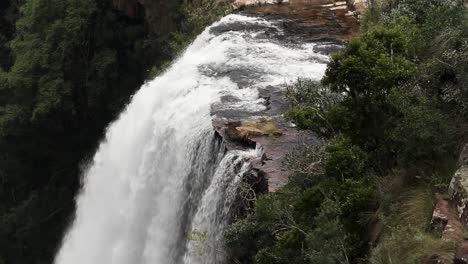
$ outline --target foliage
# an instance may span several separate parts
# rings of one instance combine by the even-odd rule
[[[356,259],[362,252],[360,239],[366,220],[361,217],[373,206],[371,202],[373,195],[372,184],[370,180],[362,174],[358,175],[352,175],[353,179],[336,178],[328,176],[326,163],[330,161],[348,165],[350,161],[362,158],[357,148],[344,139],[338,139],[324,149],[311,147],[295,151],[288,156],[289,167],[293,168],[289,183],[277,192],[260,196],[256,202],[255,211],[244,219],[236,221],[226,232],[226,246],[232,258],[244,263],[341,263],[347,259]],[[343,151],[346,147],[351,147],[351,151]]]
[[[294,85],[287,88],[286,97],[292,109],[288,111],[285,115],[287,119],[295,123],[300,129],[313,129],[325,136],[333,134],[334,130],[332,122],[337,111],[336,105],[342,101],[342,94],[332,92],[327,87],[322,85],[318,82],[313,81],[309,79],[298,79]]]
[[[408,51],[408,39],[405,39],[403,32],[405,29],[399,26],[391,28],[374,28],[372,31],[364,33],[361,37],[353,38],[349,44],[341,51],[334,55],[327,68],[323,83],[330,86],[333,91],[348,94],[355,103],[377,103],[385,98],[389,91],[396,86],[411,78],[415,72],[415,65],[405,57]]]
[[[393,1],[384,9],[374,5],[364,17],[361,34],[351,39],[340,52],[333,55],[321,84],[308,80],[299,80],[287,90],[286,95],[291,108],[284,116],[300,129],[311,129],[329,141],[324,147],[308,148],[301,153],[295,152],[287,158],[291,173],[290,182],[276,193],[260,197],[252,214],[233,225],[239,232],[241,226],[249,227],[249,231],[261,231],[262,243],[249,241],[250,249],[234,256],[243,263],[357,263],[367,252],[366,239],[376,235],[371,226],[383,225],[383,232],[380,244],[371,252],[370,263],[424,263],[437,256],[451,260],[454,253],[454,244],[441,239],[428,228],[432,206],[432,193],[445,179],[455,144],[456,122],[466,123],[468,94],[467,63],[468,10],[461,6],[461,1],[424,0],[401,0],[397,7]],[[239,244],[248,237],[247,236],[227,237]],[[284,230],[277,233],[273,226],[285,226]]]
[[[200,231],[195,229],[190,232],[189,231],[188,237],[187,239],[193,243],[196,253],[200,256],[202,256],[205,252],[206,242],[208,241],[208,237],[207,233]]]
[[[366,154],[358,147],[352,144],[351,140],[342,136],[338,136],[327,145],[325,159],[325,170],[328,177],[344,180],[345,179],[359,179],[366,173]]]
[[[0,22],[0,134],[0,222],[0,262],[5,263],[51,263],[66,226],[74,210],[74,197],[80,185],[80,166],[94,151],[107,125],[127,103],[131,95],[144,81],[146,72],[150,65],[158,65],[171,56],[164,44],[166,37],[163,32],[150,36],[142,18],[131,18],[111,8],[112,2],[105,0],[27,0],[2,2]],[[169,17],[178,15],[165,14]]]
[[[231,12],[231,7],[227,1],[205,0],[190,0],[188,1],[184,1],[179,7],[179,14],[183,17],[182,22],[183,26],[171,33],[168,42],[171,56],[167,58],[158,66],[153,66],[149,73],[149,77],[153,78],[165,70],[170,64],[172,58],[180,55],[195,39],[203,30],[217,20]]]
[[[228,2],[229,1],[195,0],[187,1],[182,7],[182,13],[186,15],[188,23],[191,28],[191,34],[195,36],[202,32],[205,28],[215,21],[219,19],[227,14],[232,10]]]
[[[394,110],[388,130],[388,140],[392,142],[393,150],[396,153],[401,164],[407,167],[412,166],[430,165],[442,159],[449,154],[450,149],[450,131],[452,126],[447,115],[438,109],[434,107],[435,103],[427,97],[417,93],[408,89],[394,89],[389,97],[389,101]]]
[[[172,50],[177,54],[184,50],[203,30],[217,20],[226,15],[231,11],[231,7],[227,1],[199,0],[193,0],[187,1],[181,6],[181,13],[184,15],[186,23],[186,27],[185,31],[178,31],[173,33],[171,42],[170,42]]]

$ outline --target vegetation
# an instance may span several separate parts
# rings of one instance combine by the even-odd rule
[[[276,192],[259,196],[251,213],[233,223],[226,233],[227,244],[236,263],[424,263],[436,257],[450,259],[455,253],[454,244],[440,239],[440,235],[429,229],[433,192],[447,186],[455,151],[463,126],[466,122],[467,74],[468,12],[459,1],[403,0],[397,5],[389,4],[385,10],[373,5],[364,18],[363,31],[348,42],[341,51],[333,55],[322,81],[298,80],[285,94],[292,108],[284,115],[301,129],[311,129],[326,140],[324,147],[310,147],[292,154],[288,160],[291,171],[289,184]]]
[[[136,89],[144,82],[151,67],[160,68],[163,63],[173,58],[178,52],[171,45],[172,33],[179,32],[192,36],[193,32],[208,23],[214,17],[207,17],[194,28],[189,15],[193,6],[187,6],[182,13],[180,0],[170,4],[177,7],[163,16],[151,16],[154,10],[147,10],[147,17],[130,17],[112,8],[112,0],[2,0],[0,5],[0,200],[0,263],[51,263],[66,226],[74,211],[74,197],[80,184],[80,167],[93,153],[108,123],[120,112]],[[145,25],[145,19],[153,23]],[[161,30],[165,26],[173,30]]]
[[[169,46],[174,57],[178,56],[181,52],[185,50],[203,30],[214,22],[231,12],[231,7],[226,0],[219,1],[207,0],[190,0],[185,2],[179,7],[179,11],[185,18],[183,27],[171,33],[169,40]],[[156,65],[151,69],[150,76],[154,77],[155,76],[166,68],[170,63],[173,57],[170,57],[163,62],[162,65]]]

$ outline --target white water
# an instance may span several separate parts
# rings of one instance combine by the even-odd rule
[[[256,155],[255,151],[225,153],[222,144],[215,139],[211,123],[212,118],[211,107],[257,111],[265,108],[258,96],[258,88],[288,83],[299,77],[321,78],[326,66],[315,59],[326,60],[326,56],[314,54],[312,44],[288,47],[257,37],[265,29],[257,28],[253,30],[226,31],[215,35],[208,28],[165,73],[143,86],[135,95],[126,109],[110,127],[93,160],[84,174],[82,191],[76,199],[77,209],[76,216],[55,259],[55,264],[200,264],[223,263],[222,231],[226,224],[236,188],[236,184],[249,169],[249,158]],[[213,26],[216,27],[235,24],[252,25],[275,28],[269,21],[237,15],[229,15]],[[243,69],[260,73],[251,85],[241,90],[225,72]],[[187,238],[193,229],[207,235],[207,240],[200,246],[197,241],[191,241]],[[230,104],[221,105],[221,96],[232,95],[240,99]]]

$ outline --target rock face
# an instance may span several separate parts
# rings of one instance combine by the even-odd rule
[[[434,207],[431,223],[432,228],[441,234],[441,238],[444,240],[453,242],[456,246],[455,259],[450,259],[446,257],[437,257],[437,262],[435,263],[449,264],[453,263],[464,264],[468,263],[468,242],[465,238],[465,229],[458,216],[457,210],[455,208],[451,199],[440,194],[435,194]]]
[[[244,6],[244,11],[250,13],[257,15],[270,16],[279,16],[285,18],[284,26],[286,31],[290,32],[293,36],[300,36],[303,38],[308,38],[314,41],[327,40],[348,40],[352,35],[358,31],[359,27],[357,16],[352,7],[345,1],[323,0],[298,0],[278,1],[266,0],[264,1],[242,1],[244,4],[253,2],[255,4]],[[261,4],[269,2],[281,2],[281,4]]]
[[[349,4],[354,7],[355,10],[358,15],[362,15],[368,8],[368,4],[367,0],[348,0]]]
[[[300,131],[283,120],[282,117],[272,117],[273,122],[278,126],[275,131],[267,131],[248,125],[251,121],[230,120],[225,118],[216,118],[212,121],[217,135],[224,139],[227,150],[243,150],[255,148],[262,153],[259,160],[253,162],[253,170],[256,175],[264,179],[267,185],[261,188],[261,192],[273,192],[287,183],[288,176],[288,172],[285,160],[286,155],[294,148],[302,144],[318,144],[318,141],[314,134],[309,131]]]
[[[431,226],[442,234],[442,239],[456,242],[457,243],[463,241],[464,237],[464,228],[458,218],[458,215],[449,198],[444,196],[440,194],[435,194],[435,203],[432,217],[431,222]]]
[[[467,206],[468,202],[468,144],[464,146],[464,147],[459,157],[458,166],[459,164],[459,169],[455,173],[451,181],[449,189],[449,194],[457,207],[459,217],[462,223],[466,226],[468,225],[468,210]]]
[[[468,207],[467,209],[468,201],[468,143],[463,148],[459,156],[458,164],[459,168],[455,173],[451,181],[449,189],[449,195],[452,201],[456,208],[457,219],[459,219],[462,231],[454,231],[450,233],[459,233],[464,234],[464,228],[468,226]],[[454,262],[452,263],[464,264],[468,263],[468,241],[461,235],[460,235],[454,237],[457,238],[457,248]],[[459,229],[461,228],[456,226],[451,229]],[[462,236],[462,238],[458,237]]]

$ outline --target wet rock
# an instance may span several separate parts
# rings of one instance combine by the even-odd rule
[[[221,117],[215,117],[212,121],[213,127],[217,136],[222,139],[226,147],[226,151],[235,150],[244,150],[251,149],[256,147],[256,142],[251,141],[249,137],[241,137],[237,128],[243,125],[240,120],[231,120]]]
[[[336,44],[332,43],[322,43],[324,44],[319,44],[313,47],[314,51],[315,52],[326,55],[330,55],[337,52],[342,49],[343,46],[341,45]]]
[[[359,27],[357,18],[355,14],[354,10],[350,9],[346,1],[320,0],[290,0],[282,4],[270,5],[252,5],[245,8],[244,12],[267,17],[282,17],[284,20],[283,25],[285,33],[288,38],[299,38],[311,41],[327,41],[331,40],[338,41],[349,39],[354,33],[358,32]]]
[[[273,118],[274,122],[278,127],[273,131],[264,131],[251,125],[245,125],[252,121],[229,120],[225,118],[214,117],[213,122],[213,126],[217,134],[224,140],[227,150],[243,150],[257,148],[263,153],[260,160],[253,162],[252,166],[257,176],[262,177],[258,182],[264,181],[262,187],[272,193],[287,183],[288,177],[288,171],[285,162],[286,155],[295,147],[305,144],[318,144],[318,140],[315,134],[309,131],[300,131],[291,126],[280,117]]]
[[[306,144],[319,144],[315,134],[309,131],[300,131],[293,127],[286,127],[280,126],[282,131],[282,135],[278,137],[260,137],[252,139],[259,147],[260,145],[265,156],[264,163],[258,167],[253,168],[263,172],[268,182],[268,188],[269,192],[273,192],[287,183],[289,174],[285,160],[286,155],[296,147]]]
[[[283,90],[275,87],[270,86],[266,88],[259,88],[259,98],[262,98],[264,100],[264,104],[266,108],[264,115],[271,116],[278,116],[286,112],[289,106],[287,101]]]

